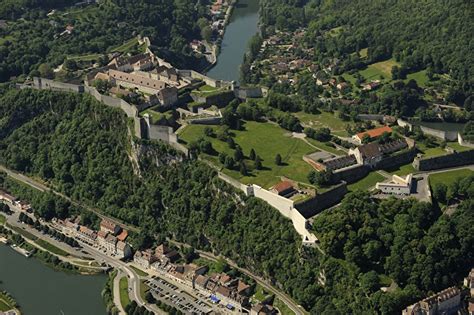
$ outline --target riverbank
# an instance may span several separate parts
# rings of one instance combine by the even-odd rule
[[[240,74],[240,65],[243,61],[244,55],[247,51],[249,39],[258,32],[259,8],[258,1],[250,0],[240,0],[238,1],[233,1],[231,7],[233,7],[225,21],[225,26],[222,41],[217,56],[216,61],[213,66],[207,69],[206,75],[216,79],[220,79],[228,81],[238,81]]]
[[[3,291],[1,292],[0,293],[0,312],[13,312],[18,315],[22,314],[21,313],[19,309],[18,303],[15,300],[7,291]]]

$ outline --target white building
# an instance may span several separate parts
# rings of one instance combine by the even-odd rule
[[[131,256],[132,252],[130,245],[125,242],[121,241],[118,241],[116,245],[116,251],[117,255],[121,258],[127,258]]]
[[[422,300],[408,307],[402,311],[402,315],[447,315],[456,314],[461,306],[461,293],[459,289],[455,287],[451,287],[436,294]]]
[[[380,190],[384,193],[388,194],[405,195],[409,195],[411,191],[412,184],[413,178],[411,173],[404,178],[396,175],[392,175],[392,180],[389,182],[380,182],[376,184],[376,189]]]

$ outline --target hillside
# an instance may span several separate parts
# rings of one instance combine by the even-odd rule
[[[465,93],[472,92],[474,73],[474,57],[470,45],[474,24],[472,3],[464,0],[435,1],[391,0],[368,0],[356,1],[344,0],[302,1],[276,0],[264,0],[261,5],[263,9],[262,18],[266,30],[271,32],[272,28],[293,30],[299,27],[309,27],[304,42],[306,47],[313,49],[313,57],[320,61],[326,58],[341,58],[343,62],[339,70],[340,74],[344,71],[393,57],[401,63],[401,69],[408,73],[429,69],[435,73],[446,73],[457,81],[454,85]]]

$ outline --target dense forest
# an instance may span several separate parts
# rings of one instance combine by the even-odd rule
[[[474,259],[472,180],[460,183],[455,193],[463,202],[451,216],[442,215],[438,207],[412,201],[387,200],[382,202],[372,200],[366,193],[360,192],[349,195],[338,208],[319,216],[314,223],[315,232],[321,240],[321,252],[313,248],[302,247],[300,238],[289,221],[263,201],[242,195],[217,178],[215,171],[199,161],[185,159],[164,144],[138,141],[132,146],[142,146],[139,166],[140,176],[135,175],[130,156],[132,144],[127,132],[127,119],[120,111],[108,108],[87,96],[34,90],[9,90],[0,99],[0,111],[5,114],[0,123],[0,162],[11,168],[43,178],[57,189],[108,214],[140,227],[141,233],[132,235],[134,248],[145,248],[168,237],[226,256],[272,281],[314,314],[380,313],[393,314],[429,292],[452,284],[467,271],[467,263]],[[77,213],[79,209],[67,211],[62,203],[50,196],[37,199],[33,205],[37,214],[47,218]],[[381,285],[389,285],[392,280],[400,287],[386,294],[379,290]],[[45,210],[48,199],[55,213]],[[93,218],[88,218],[89,224],[94,224]]]
[[[39,74],[40,66],[53,68],[63,63],[67,56],[98,53],[105,54],[109,48],[118,46],[138,35],[148,36],[157,50],[171,51],[176,55],[185,57],[176,59],[185,63],[176,66],[189,66],[195,64],[188,45],[189,41],[200,36],[200,28],[197,23],[198,19],[203,17],[207,11],[206,1],[182,0],[149,1],[141,0],[108,0],[82,9],[76,8],[66,12],[60,11],[51,16],[45,16],[52,7],[58,8],[64,5],[65,0],[33,1],[20,1],[0,0],[0,18],[6,18],[7,27],[0,28],[0,82],[7,81],[10,77],[22,74]],[[74,28],[71,34],[60,35],[68,24]]]
[[[360,1],[340,0],[262,0],[261,5],[262,21],[264,25],[264,34],[271,33],[276,29],[283,30],[294,30],[299,27],[307,27],[308,31],[304,40],[304,46],[314,50],[313,57],[319,61],[330,58],[340,58],[343,62],[336,71],[336,75],[347,70],[363,67],[369,63],[394,58],[401,63],[401,71],[407,73],[424,69],[428,69],[434,73],[446,73],[456,80],[453,84],[461,104],[466,97],[472,93],[474,73],[474,57],[471,46],[472,32],[474,28],[474,10],[470,1],[462,0],[437,1],[433,0],[424,1],[402,0],[364,0]],[[364,48],[368,48],[367,58],[363,60],[357,52]],[[329,34],[330,29],[333,33]]]

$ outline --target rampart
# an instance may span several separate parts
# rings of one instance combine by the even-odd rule
[[[470,149],[472,150],[440,156],[425,158],[416,157],[413,162],[413,166],[416,170],[421,171],[427,171],[446,168],[462,166],[467,165],[474,163],[474,149]]]
[[[264,97],[268,94],[268,90],[267,88],[257,87],[238,87],[234,89],[235,98],[236,97],[243,100],[250,98],[260,98]]]
[[[189,77],[193,79],[201,80],[204,82],[208,85],[213,87],[218,88],[229,86],[233,85],[231,84],[233,83],[221,80],[217,80],[209,77],[193,70],[177,70],[178,74],[184,77]]]
[[[310,199],[294,205],[297,210],[304,218],[308,219],[319,213],[323,210],[328,208],[338,203],[342,200],[344,196],[347,192],[347,186],[345,182],[342,182],[335,187],[321,194],[318,194],[314,197]]]
[[[432,128],[424,126],[419,126],[421,130],[424,135],[428,135],[447,141],[459,141],[458,137],[459,133],[456,131],[446,131]],[[401,119],[397,119],[397,124],[402,127],[408,126],[409,130],[412,131],[414,126],[412,123],[405,121]]]
[[[467,147],[474,148],[474,143],[466,140],[462,137],[461,133],[458,133],[458,143],[463,146]]]
[[[226,90],[221,92],[207,96],[196,93],[192,93],[190,94],[193,100],[198,103],[203,103],[209,106],[214,105],[221,107],[225,106],[231,101],[235,98],[235,96],[234,91],[230,90]]]
[[[338,183],[342,181],[344,181],[347,183],[352,183],[357,181],[363,178],[370,172],[370,168],[367,166],[359,164],[351,166],[345,168],[334,171],[330,181],[333,183]]]
[[[392,169],[413,162],[414,159],[417,153],[416,152],[416,148],[410,148],[412,149],[405,150],[398,152],[392,154],[392,155],[384,157],[381,161],[377,163],[375,169]]]
[[[139,138],[145,138],[153,140],[161,140],[169,144],[179,150],[187,154],[188,150],[177,141],[177,136],[171,127],[163,126],[153,125],[146,121],[138,115],[139,111],[137,107],[121,99],[101,94],[93,87],[86,85],[77,85],[54,81],[49,79],[34,77],[32,85],[17,85],[17,87],[21,89],[26,88],[32,88],[44,90],[49,90],[65,92],[81,93],[85,93],[89,94],[97,100],[108,106],[120,109],[130,118],[134,118],[134,127],[135,135]]]

